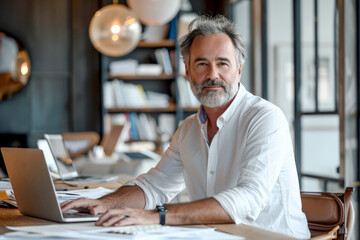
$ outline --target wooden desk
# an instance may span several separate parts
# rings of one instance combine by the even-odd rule
[[[209,225],[209,227],[213,227],[220,231],[244,237],[248,240],[265,240],[263,239],[272,240],[282,240],[293,239],[286,236],[261,229],[243,224],[235,225],[237,224],[216,224],[214,225]],[[8,231],[5,227],[6,225],[13,226],[29,226],[38,225],[57,224],[61,224],[37,218],[30,217],[22,215],[17,209],[0,209],[0,235]]]
[[[283,240],[294,239],[287,236],[262,229],[243,224],[213,224],[207,226],[215,228],[220,231],[244,237],[248,240]],[[12,209],[0,208],[0,235],[8,231],[5,227],[6,225],[11,226],[30,226],[39,225],[58,224],[62,224],[54,222],[22,215],[18,209]],[[112,183],[102,184],[98,185],[101,186],[114,189],[120,186],[127,181],[133,178],[133,177],[125,175],[120,175],[118,183]],[[5,192],[0,192],[0,198],[6,198]],[[99,186],[92,184],[92,188]]]

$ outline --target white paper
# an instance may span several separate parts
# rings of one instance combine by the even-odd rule
[[[0,181],[0,191],[4,191],[9,189],[13,189],[12,188],[10,181]]]
[[[61,203],[68,200],[74,200],[80,198],[87,198],[96,199],[112,192],[113,192],[113,190],[101,187],[97,187],[99,188],[89,189],[70,190],[66,191],[58,191],[56,192],[57,198],[59,203]],[[15,200],[15,196],[13,190],[6,190],[7,197],[11,200]]]
[[[112,192],[113,192],[113,190],[101,187],[97,187],[99,188],[91,189],[84,189],[65,191],[58,191],[56,192],[58,201],[60,203],[68,200],[72,200],[80,198],[87,198],[96,199]]]
[[[45,238],[54,237],[59,237],[77,239],[150,239],[163,240],[192,239],[202,239],[213,240],[225,239],[229,240],[234,239],[244,239],[244,238],[220,232],[214,230],[214,228],[200,227],[182,227],[160,226],[153,232],[148,232],[132,235],[112,233],[108,233],[109,231],[113,231],[120,228],[126,228],[130,226],[120,227],[98,227],[93,224],[95,223],[74,223],[72,224],[59,224],[35,226],[25,226],[21,227],[15,226],[7,226],[8,229],[15,231],[26,233],[32,232],[38,238],[43,235]],[[3,237],[7,235],[11,240],[11,234],[7,234]]]

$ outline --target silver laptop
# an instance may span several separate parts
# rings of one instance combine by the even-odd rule
[[[75,165],[68,152],[66,148],[61,134],[44,134],[46,140],[38,140],[38,145],[39,149],[43,150],[47,164],[53,177],[61,179],[65,181],[75,181],[79,184],[79,181],[84,181],[88,183],[112,182],[117,180],[117,176],[81,176],[77,171]]]
[[[41,218],[58,222],[74,222],[95,221],[99,218],[90,214],[76,212],[62,213],[58,201],[57,201],[55,188],[47,165],[42,151],[38,149],[12,148],[1,148],[1,150],[8,173],[13,189],[18,206],[20,212],[25,215]]]

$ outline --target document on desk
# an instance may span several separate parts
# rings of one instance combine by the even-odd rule
[[[71,224],[60,224],[36,226],[25,226],[21,227],[15,226],[7,226],[7,228],[16,232],[5,233],[0,239],[10,239],[13,237],[23,237],[25,238],[30,237],[40,239],[55,239],[56,237],[76,239],[123,239],[140,240],[144,239],[151,240],[178,240],[182,239],[193,240],[198,239],[217,240],[221,239],[232,240],[240,240],[244,238],[217,231],[213,228],[205,227],[207,226],[190,227],[160,226],[153,231],[146,232],[141,232],[134,234],[123,234],[121,228],[136,227],[142,227],[140,226],[108,227],[98,227],[93,224],[95,223],[75,223]]]
[[[57,191],[56,193],[59,204],[60,203],[70,200],[74,200],[80,198],[90,198],[95,199],[103,196],[112,192],[113,192],[113,190],[101,187],[97,187],[99,188],[89,189],[70,190],[68,191]],[[6,194],[9,199],[3,200],[1,200],[7,202],[10,204],[16,207],[17,207],[15,196],[13,191],[12,189],[10,190],[6,190]]]
[[[109,189],[102,187],[97,187],[99,188],[89,189],[83,189],[67,191],[58,191],[56,192],[57,198],[59,203],[61,203],[68,200],[73,200],[79,198],[89,198],[96,199],[110,193],[114,191],[114,190]]]
[[[11,184],[9,180],[0,180],[0,191],[4,191],[9,189],[13,189],[12,188]]]

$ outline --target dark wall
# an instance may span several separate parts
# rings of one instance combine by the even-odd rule
[[[28,51],[32,62],[32,72],[26,87],[10,99],[0,102],[0,138],[9,134],[26,134],[29,147],[35,146],[36,138],[42,137],[43,133],[59,133],[67,131],[84,131],[89,130],[100,131],[100,98],[99,55],[92,47],[88,37],[88,27],[91,18],[100,5],[97,0],[60,0],[55,1],[41,0],[0,0],[0,30],[7,32],[16,37]]]

